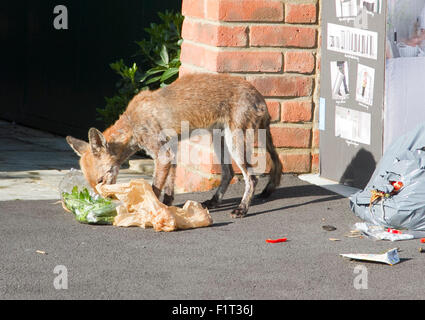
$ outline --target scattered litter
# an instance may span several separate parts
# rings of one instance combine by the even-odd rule
[[[283,238],[279,239],[266,239],[266,242],[269,243],[279,243],[286,242],[287,240],[287,238]]]
[[[352,238],[363,238],[363,235],[361,231],[359,230],[351,230],[350,233],[345,235],[345,237]]]
[[[384,263],[389,265],[393,265],[399,263],[400,261],[398,254],[397,248],[394,248],[382,254],[341,254],[341,256],[351,259],[356,260],[368,261]]]
[[[45,251],[39,250],[34,251],[39,254],[47,255],[47,253]]]
[[[140,227],[145,228],[152,227],[156,231],[169,231],[210,226],[213,222],[208,210],[202,207],[200,203],[193,201],[187,201],[182,208],[167,206],[160,202],[153,191],[151,185],[143,179],[132,180],[128,183],[109,185],[97,185],[96,190],[100,195],[94,193],[88,185],[81,171],[73,169],[63,178],[59,186],[59,190],[64,210],[73,212],[79,222],[94,224],[110,224],[121,227]]]
[[[394,187],[394,191],[392,192],[398,192],[402,189],[404,185],[403,182],[399,181],[390,181],[391,185]]]
[[[326,225],[322,226],[322,230],[323,229],[327,231],[333,231],[337,230],[337,228],[333,226],[329,225]]]
[[[423,238],[419,241],[422,243],[425,243],[425,238]]]
[[[330,241],[341,241],[341,239],[333,238],[329,238]]]
[[[421,247],[420,246],[419,251],[420,253],[424,253],[425,251],[425,249]]]
[[[391,233],[396,234],[402,234],[402,231],[390,228],[388,228],[384,231]]]
[[[113,226],[128,227],[134,226],[144,228],[153,227],[155,231],[163,231],[168,232],[180,229],[186,229],[204,227],[210,226],[213,222],[208,210],[202,207],[200,203],[193,201],[187,201],[182,208],[171,206],[167,206],[159,201],[152,189],[151,185],[143,179],[132,180],[128,183],[109,185],[100,185],[96,186],[97,190],[104,198],[115,197],[122,203],[117,209],[118,215],[114,218]]]
[[[388,240],[392,241],[407,240],[412,239],[415,237],[413,235],[409,234],[404,234],[400,232],[398,233],[388,232],[389,229],[382,226],[373,225],[368,223],[363,222],[361,223],[356,223],[354,227],[354,230],[360,231],[369,236],[375,239],[380,240]]]

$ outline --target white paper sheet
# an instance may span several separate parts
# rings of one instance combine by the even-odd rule
[[[371,141],[371,114],[347,108],[336,106],[335,117],[335,136],[340,137],[343,139],[365,144],[370,145]]]

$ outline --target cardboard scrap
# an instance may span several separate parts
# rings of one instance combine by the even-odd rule
[[[398,254],[398,248],[394,248],[382,254],[341,254],[341,256],[352,259],[357,260],[370,261],[374,262],[378,262],[387,264],[392,265],[399,263],[400,261]]]
[[[163,231],[168,232],[180,229],[186,229],[210,226],[213,222],[208,210],[199,203],[194,201],[187,201],[182,208],[171,206],[167,206],[159,201],[152,189],[151,185],[143,179],[132,180],[128,183],[109,185],[102,185],[100,184],[96,186],[97,191],[104,197],[114,197],[122,203],[117,209],[117,215],[114,220],[113,225],[123,227],[128,227],[135,226],[144,228],[153,227],[155,231]]]

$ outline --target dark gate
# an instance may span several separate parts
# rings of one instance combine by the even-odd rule
[[[134,42],[145,37],[144,29],[152,22],[158,22],[157,12],[168,10],[181,11],[181,0],[55,0],[3,0],[0,4],[0,38],[2,57],[0,75],[0,118],[63,135],[71,134],[81,138],[87,138],[87,129],[92,126],[102,128],[103,124],[97,121],[96,108],[104,106],[104,97],[113,95],[117,75],[109,68],[109,64],[121,58],[128,58],[138,49]],[[65,5],[68,10],[68,30],[56,30],[53,25],[54,18],[58,15],[52,12],[57,5]]]

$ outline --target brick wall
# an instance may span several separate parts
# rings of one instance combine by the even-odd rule
[[[318,142],[317,115],[318,95],[319,45],[320,41],[319,18],[320,0],[183,0],[182,12],[185,17],[183,28],[182,60],[181,74],[197,72],[228,73],[240,76],[251,82],[265,96],[273,122],[271,129],[275,145],[282,161],[284,173],[318,172]],[[218,166],[210,165],[199,166],[187,164],[178,166],[176,185],[182,191],[198,191],[207,190],[218,185],[220,177]],[[206,143],[199,145],[192,141],[186,141],[190,148],[198,148],[205,158],[211,159],[211,147]]]

